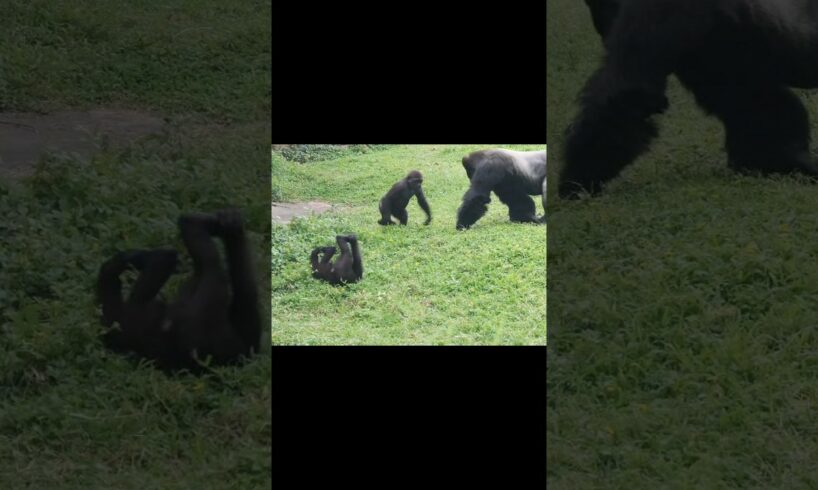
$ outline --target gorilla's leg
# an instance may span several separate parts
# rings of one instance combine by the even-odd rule
[[[406,209],[402,209],[397,209],[393,211],[393,215],[398,219],[401,225],[407,225],[408,221],[408,213]]]
[[[379,209],[381,213],[381,220],[378,221],[379,224],[384,225],[395,225],[391,218],[392,213],[390,203],[388,199],[382,199],[379,205]]]
[[[215,364],[221,364],[230,359],[230,353],[237,355],[244,352],[238,336],[230,330],[228,277],[221,263],[221,257],[212,236],[221,231],[216,216],[208,214],[187,214],[181,216],[178,222],[182,239],[192,259],[194,271],[191,277],[184,286],[177,302],[172,305],[173,313],[174,343],[180,354],[181,359],[174,359],[174,367],[186,367],[197,372],[201,367],[198,362],[192,362],[190,357],[203,360],[205,355],[212,355]]]
[[[540,223],[546,223],[546,217],[547,213],[546,206],[546,192],[547,178],[543,179],[542,188],[542,197],[543,215],[539,220]]]
[[[353,261],[352,264],[352,268],[356,278],[356,281],[362,278],[363,272],[362,260],[360,252],[359,246],[356,235],[352,234],[347,236],[347,241],[351,244]]]
[[[526,222],[537,223],[535,203],[531,197],[525,194],[521,194],[513,189],[497,188],[495,192],[500,200],[508,207],[510,221],[515,222]]]
[[[349,243],[349,237],[347,236],[338,235],[335,240],[340,251],[340,256],[336,261],[334,265],[334,273],[335,275],[333,283],[335,284],[351,282],[355,282],[353,265],[355,261]]]
[[[219,232],[225,245],[226,259],[229,271],[232,294],[229,312],[230,324],[247,348],[242,350],[249,355],[248,348],[258,353],[259,349],[261,327],[261,321],[258,300],[258,295],[253,268],[253,263],[247,242],[241,216],[237,211],[227,210],[217,213]],[[329,246],[322,262],[327,263],[334,252],[334,248]]]
[[[728,154],[730,166],[736,170],[765,173],[787,173],[795,171],[818,177],[818,166],[809,152],[810,133],[808,115],[801,101],[789,89],[779,86],[729,84],[731,85],[685,83],[694,94],[698,103],[708,112],[719,118],[724,124],[726,133],[725,144]]]
[[[186,214],[179,218],[179,226],[182,239],[193,261],[194,271],[193,276],[185,286],[184,298],[187,303],[186,308],[205,317],[211,312],[224,313],[227,308],[228,292],[227,277],[221,262],[221,257],[211,235],[219,231],[218,223],[214,215],[200,214]]]

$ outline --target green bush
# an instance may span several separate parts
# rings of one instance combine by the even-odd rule
[[[280,150],[282,156],[287,160],[302,163],[335,159],[346,155],[355,154],[362,154],[387,148],[390,145],[372,145],[359,144],[355,145],[294,145],[286,147]]]

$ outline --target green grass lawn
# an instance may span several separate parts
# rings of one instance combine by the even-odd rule
[[[4,1],[0,27],[0,110],[51,110],[64,107],[126,106],[172,113],[193,112],[204,114],[211,120],[252,121],[270,118],[270,49],[271,29],[269,0],[248,0],[237,2],[174,0],[162,3],[113,1],[108,2],[27,0]]]
[[[456,210],[469,183],[460,161],[466,153],[486,147],[448,145],[414,146],[406,145],[302,164],[290,162],[273,152],[273,195],[284,201],[322,200],[339,206],[337,211],[296,221],[287,226],[272,226],[272,323],[274,344],[544,344],[546,340],[545,307],[545,226],[508,223],[507,210],[494,196],[488,213],[468,232],[455,231]],[[361,245],[365,271],[363,281],[346,287],[334,287],[310,277],[309,254],[313,247],[334,243],[335,234],[357,233]],[[409,203],[409,226],[380,227],[378,202],[392,184],[414,168],[424,173],[424,188],[434,219],[431,225],[423,227],[424,214],[414,199]],[[512,149],[531,150],[543,147],[523,146]]]
[[[219,368],[211,375],[170,377],[104,350],[97,337],[102,329],[92,295],[98,267],[115,249],[175,246],[182,250],[175,219],[185,210],[212,210],[231,204],[244,210],[264,296],[268,296],[269,245],[269,2],[245,2],[235,7],[218,2],[174,2],[150,5],[142,2],[74,2],[5,2],[0,20],[0,106],[7,111],[124,106],[161,112],[171,119],[168,132],[120,150],[102,148],[88,161],[61,154],[44,161],[33,177],[18,181],[0,181],[0,376],[0,487],[7,489],[149,489],[257,489],[271,486],[271,363],[267,352],[242,367]],[[181,124],[189,120],[221,123],[217,129]]]
[[[818,188],[794,178],[763,179],[738,176],[727,169],[721,124],[703,114],[673,78],[669,90],[671,109],[659,119],[661,135],[651,151],[630,167],[597,198],[549,203],[551,232],[548,263],[553,289],[549,297],[548,436],[547,470],[549,489],[751,488],[818,489],[818,477],[808,463],[818,458],[815,417],[818,392]],[[583,1],[551,0],[548,11],[548,139],[552,151],[548,162],[558,167],[563,132],[575,112],[575,96],[600,59],[601,46]],[[818,105],[814,95],[805,99],[812,116],[815,140]]]

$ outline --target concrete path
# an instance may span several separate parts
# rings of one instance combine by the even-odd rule
[[[309,215],[323,213],[332,210],[333,206],[327,203],[316,201],[311,202],[289,203],[273,203],[271,212],[273,224],[288,224],[295,218],[309,216]]]
[[[75,153],[87,157],[99,150],[100,142],[103,137],[113,146],[125,145],[147,135],[161,133],[165,126],[162,118],[142,112],[122,110],[98,109],[87,111],[66,111],[47,114],[27,113],[0,113],[0,176],[10,176],[15,177],[30,174],[38,160],[48,151]]]

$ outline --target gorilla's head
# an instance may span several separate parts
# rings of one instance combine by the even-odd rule
[[[408,173],[405,179],[411,189],[416,190],[419,188],[423,181],[422,173],[416,170],[413,170]]]

